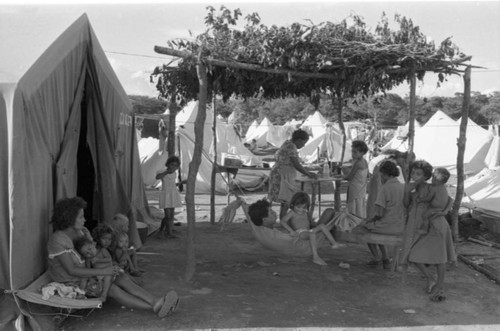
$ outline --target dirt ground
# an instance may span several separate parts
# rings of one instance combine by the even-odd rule
[[[176,226],[179,239],[159,239],[150,235],[140,252],[140,265],[148,272],[141,278],[144,288],[159,295],[175,288],[181,298],[179,309],[173,315],[160,319],[151,312],[128,309],[111,301],[85,318],[68,318],[60,326],[61,330],[157,330],[288,328],[325,328],[354,329],[394,327],[398,329],[445,329],[447,325],[449,330],[496,329],[500,326],[500,287],[485,276],[460,262],[446,274],[446,300],[438,303],[431,302],[424,290],[424,281],[416,269],[409,268],[407,283],[402,284],[400,271],[394,274],[382,269],[375,269],[365,265],[371,256],[365,246],[354,244],[335,250],[323,247],[319,252],[329,265],[324,267],[313,264],[309,258],[293,258],[281,255],[263,247],[255,240],[241,210],[237,212],[234,222],[221,231],[220,225],[209,223],[210,195],[197,195],[196,226],[195,242],[197,263],[195,277],[190,283],[183,281],[186,256],[186,237],[185,210],[176,215],[182,226]],[[163,213],[157,209],[157,191],[148,191],[150,207],[158,222]],[[220,216],[227,201],[226,196],[216,196],[216,219]],[[262,193],[246,194],[245,199],[250,203],[266,195]],[[323,195],[324,207],[333,202],[333,195]],[[351,266],[347,270],[339,267],[341,261]]]

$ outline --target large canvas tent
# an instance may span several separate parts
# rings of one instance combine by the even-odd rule
[[[464,183],[464,189],[465,195],[463,201],[464,205],[478,211],[494,216],[498,219],[500,216],[500,167],[490,169],[485,168],[475,175],[467,179]]]
[[[39,40],[18,46],[39,57],[28,69],[15,63],[1,63],[0,74],[0,149],[1,154],[0,169],[0,289],[18,289],[24,287],[45,271],[47,254],[46,245],[51,229],[49,222],[55,201],[61,198],[81,195],[89,204],[86,217],[101,221],[110,220],[115,213],[125,213],[130,217],[131,239],[136,245],[141,245],[134,220],[149,218],[149,211],[142,181],[131,104],[103,51],[89,22],[88,17],[84,13],[51,44],[45,44],[38,54]],[[2,53],[11,50],[2,48]],[[12,73],[16,69],[21,72]]]
[[[453,173],[456,173],[456,166],[458,149],[457,145],[460,129],[460,123],[452,119],[442,112],[438,110],[428,121],[423,127],[415,131],[415,143],[414,152],[418,159],[424,159],[431,163],[434,167],[445,167]],[[466,172],[478,173],[485,165],[484,161],[493,136],[488,131],[483,129],[476,124],[468,123],[466,136],[467,134],[466,146],[464,154],[464,168]]]

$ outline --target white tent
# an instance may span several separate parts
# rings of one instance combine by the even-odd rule
[[[256,142],[256,146],[259,147],[263,147],[267,146],[267,138],[269,130],[273,130],[273,125],[266,116],[261,122],[257,128],[253,130],[252,134],[245,137],[245,142],[249,143],[253,140],[257,141]]]
[[[312,138],[315,138],[324,134],[326,130],[325,125],[327,121],[319,111],[316,111],[308,117],[306,119],[302,124],[300,128],[306,131],[310,134]]]
[[[254,120],[248,128],[246,133],[245,136],[245,140],[247,140],[247,138],[252,136],[253,135],[255,130],[257,129],[259,125],[257,121],[258,120]]]
[[[267,136],[267,142],[279,148],[286,140],[290,139],[293,133],[296,129],[297,128],[296,124],[289,124],[285,123],[285,124],[280,126],[278,125],[273,125],[269,130]]]
[[[325,154],[329,161],[339,162],[341,158],[342,148],[342,134],[336,123],[328,123],[324,126],[324,130],[315,130],[318,131],[322,131],[322,133],[318,134],[310,139],[307,143],[299,152],[299,157],[306,163],[313,163],[317,161],[321,155]],[[344,162],[351,160],[351,141],[347,140],[345,149]]]
[[[422,128],[415,132],[415,146],[414,151],[418,159],[423,159],[429,162],[436,167],[445,167],[453,173],[456,173],[456,165],[458,149],[457,144],[457,140],[459,136],[459,127],[460,123],[456,122],[441,111],[437,111]],[[483,169],[485,165],[484,161],[492,138],[491,134],[478,126],[470,123],[467,127],[466,138],[466,146],[464,156],[464,167],[465,171],[475,173]]]
[[[493,169],[484,169],[474,176],[467,179],[464,183],[464,189],[465,195],[462,201],[463,205],[470,207],[476,210],[487,214],[496,216],[500,218],[500,166]]]
[[[485,158],[485,163],[488,168],[495,168],[499,166],[500,166],[500,134],[498,128],[498,126],[490,126],[489,131],[492,135],[493,133],[493,138],[491,143],[487,154]]]
[[[397,150],[405,153],[408,149],[408,139],[407,139],[409,127],[409,121],[404,125],[398,126],[393,136],[381,149],[381,151],[392,150]],[[421,127],[421,126],[416,120],[414,129],[416,133]]]

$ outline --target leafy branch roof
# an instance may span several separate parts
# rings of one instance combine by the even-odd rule
[[[187,52],[194,56],[180,59],[177,70],[171,70],[168,66],[158,67],[151,77],[158,77],[158,90],[165,95],[169,95],[174,87],[187,100],[197,97],[197,81],[194,66],[198,55],[211,66],[211,76],[218,81],[218,91],[226,99],[233,95],[249,97],[261,94],[265,97],[272,98],[288,95],[311,95],[319,91],[331,91],[341,97],[351,97],[361,94],[367,96],[386,91],[410,79],[411,75],[416,74],[421,81],[427,71],[438,73],[438,84],[444,81],[446,75],[461,74],[469,58],[447,37],[437,48],[410,19],[396,15],[394,19],[400,29],[391,31],[385,12],[375,31],[371,32],[360,16],[353,16],[338,23],[326,22],[315,25],[295,23],[289,26],[267,26],[260,23],[260,17],[255,13],[245,17],[246,24],[242,30],[232,28],[242,14],[239,9],[231,11],[223,6],[218,16],[213,7],[207,7],[208,13],[205,22],[208,28],[193,41],[177,40],[167,42],[171,48]],[[226,66],[213,66],[214,61],[223,62]]]

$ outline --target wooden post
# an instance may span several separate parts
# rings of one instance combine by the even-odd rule
[[[195,233],[195,222],[196,218],[195,211],[195,201],[194,201],[196,177],[201,163],[201,158],[203,146],[204,126],[206,115],[207,91],[208,86],[207,81],[207,72],[206,67],[199,58],[196,67],[198,76],[199,84],[198,111],[194,125],[195,143],[192,160],[189,164],[189,169],[185,199],[186,200],[187,222],[187,240],[186,238],[187,261],[185,273],[185,281],[189,282],[194,275],[196,266],[195,247],[194,243]]]
[[[215,224],[215,192],[217,168],[217,146],[216,123],[216,92],[217,90],[216,85],[216,81],[214,81],[213,90],[213,98],[212,102],[213,118],[212,130],[213,138],[212,140],[214,152],[212,167],[211,178],[210,201],[210,224]]]
[[[338,103],[339,111],[338,116],[339,124],[342,134],[342,147],[341,158],[339,164],[339,169],[342,174],[342,166],[344,158],[345,153],[346,141],[346,136],[345,127],[343,121],[343,99],[340,97],[338,97]],[[335,190],[334,194],[335,204],[335,211],[340,211],[342,203],[341,200],[341,186],[342,182],[338,179],[335,184]],[[333,98],[332,101],[333,104]]]
[[[178,107],[175,100],[176,100],[176,94],[175,90],[170,98],[170,99],[168,107],[170,115],[169,116],[168,134],[167,143],[167,149],[169,157],[175,155],[176,143],[175,144],[176,137],[175,139],[176,121],[176,116],[178,109]]]
[[[409,169],[410,161],[412,160],[412,156],[414,148],[415,123],[416,94],[416,74],[412,70],[410,81],[410,100],[409,117],[408,122],[409,120],[408,139],[408,152],[407,159],[405,165],[405,169],[402,169],[404,173],[403,173],[405,181],[409,181],[410,174]]]
[[[460,129],[459,137],[457,141],[458,152],[457,153],[457,186],[455,198],[451,214],[452,218],[452,230],[453,236],[455,243],[459,239],[458,226],[458,213],[462,200],[464,189],[464,154],[466,146],[466,133],[470,103],[471,83],[471,68],[469,65],[464,72],[464,98],[462,106]]]

